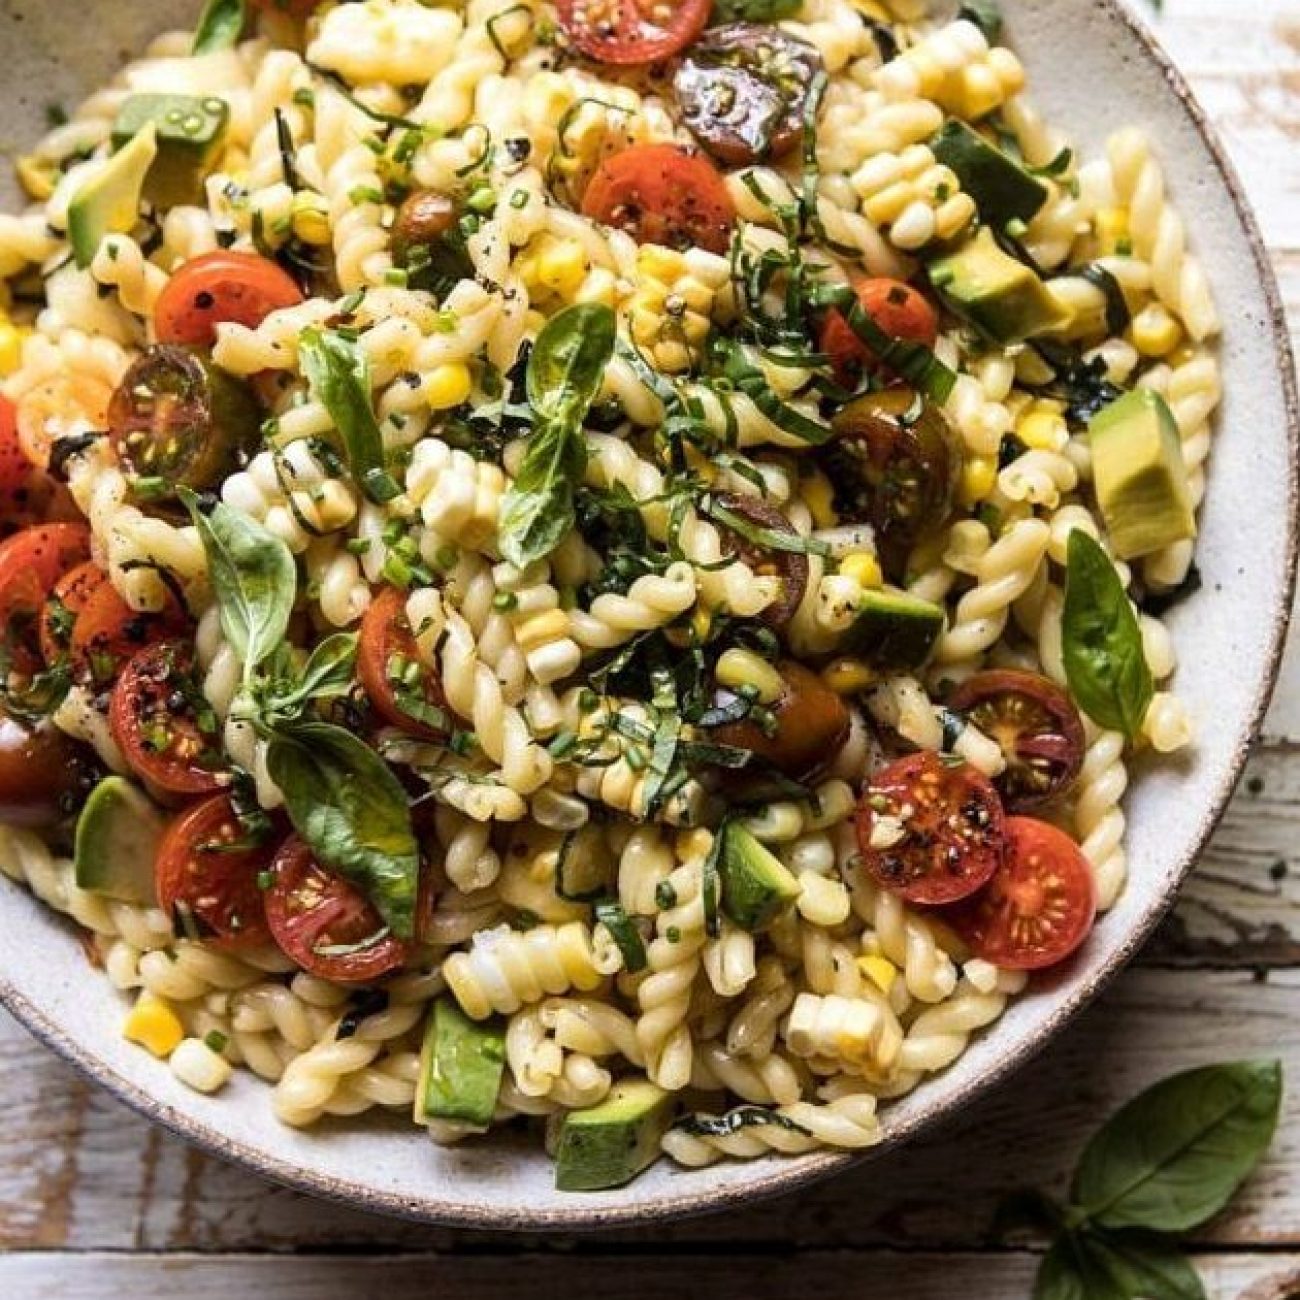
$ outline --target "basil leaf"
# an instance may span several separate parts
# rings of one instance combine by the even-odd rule
[[[1204,1286],[1192,1266],[1172,1245],[1150,1234],[1129,1233],[1117,1235],[1083,1233],[1061,1236],[1044,1258],[1035,1285],[1034,1300],[1205,1300]]]
[[[256,669],[283,643],[297,594],[297,572],[294,558],[287,545],[256,521],[219,501],[206,512],[193,490],[180,486],[177,492],[189,512],[203,544],[207,560],[209,577],[219,608],[223,633],[243,662],[245,683],[250,682]]]
[[[523,463],[502,504],[499,529],[503,557],[521,568],[549,554],[572,527],[575,519],[574,488],[582,481],[587,455],[582,423],[602,384],[605,367],[613,355],[616,327],[614,312],[600,304],[582,304],[565,309],[554,317],[540,333],[530,356],[527,375],[528,399],[537,419]]]
[[[351,688],[357,652],[357,635],[348,633],[335,633],[316,646],[300,674],[293,675],[291,668],[267,689],[263,708],[275,718],[270,719],[271,725],[288,721],[300,715],[312,701],[336,698],[347,693]]]
[[[1110,1228],[1138,1227],[1169,1232],[1185,1231],[1199,1225],[1223,1208],[1258,1162],[1270,1143],[1277,1123],[1282,1084],[1281,1065],[1274,1060],[1215,1065],[1181,1073],[1150,1088],[1125,1106],[1094,1136],[1083,1153],[1072,1185],[1072,1199],[1095,1225]]]
[[[322,865],[339,872],[360,887],[398,938],[409,939],[413,933],[420,860],[407,797],[396,777],[373,749],[343,728],[320,722],[295,722],[274,729],[267,754],[268,773],[283,793],[290,820]]]
[[[715,0],[711,20],[711,26],[741,20],[755,22],[772,22],[793,17],[801,7],[801,0]]]
[[[382,437],[372,404],[369,359],[356,342],[337,332],[312,326],[302,332],[299,344],[300,363],[312,397],[326,408],[342,439],[352,475],[372,501],[383,505],[401,493],[400,486],[386,470]]]
[[[247,16],[245,0],[208,0],[197,27],[191,51],[195,56],[231,48],[238,43],[246,24]]]
[[[1098,542],[1078,528],[1069,535],[1062,629],[1063,662],[1069,687],[1078,705],[1100,726],[1136,738],[1154,693],[1154,683],[1144,653],[1139,623],[1113,564]]]

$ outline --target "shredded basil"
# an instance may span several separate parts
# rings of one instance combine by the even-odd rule
[[[201,55],[231,48],[238,43],[247,22],[246,0],[208,0],[197,26],[191,51],[192,55]]]
[[[646,968],[648,961],[644,941],[640,932],[617,900],[601,899],[594,904],[594,914],[597,921],[606,927],[623,956],[624,968],[628,973],[636,973]]]
[[[1108,331],[1112,336],[1122,335],[1129,327],[1132,317],[1122,289],[1115,275],[1097,261],[1071,273],[1093,285],[1104,294],[1106,305],[1106,323]]]
[[[748,1105],[738,1107],[721,1116],[693,1115],[679,1121],[675,1127],[692,1136],[721,1138],[732,1136],[749,1128],[766,1126],[779,1127],[798,1134],[808,1135],[808,1130],[778,1111],[757,1106]]]
[[[972,23],[978,27],[990,44],[996,43],[1002,34],[1003,20],[999,5],[993,0],[968,0],[958,11],[958,17]]]
[[[702,511],[747,541],[766,549],[788,553],[828,557],[832,552],[828,544],[815,538],[765,527],[755,524],[741,515],[721,505],[715,498],[707,497],[702,504]]]
[[[603,848],[603,832],[600,827],[588,825],[565,835],[560,848],[555,870],[554,889],[556,895],[565,901],[579,903],[592,903],[606,895],[606,879],[601,864],[601,852]],[[591,874],[594,865],[597,879],[584,882],[572,878],[575,874],[580,877]],[[591,842],[593,837],[598,842],[593,846]]]

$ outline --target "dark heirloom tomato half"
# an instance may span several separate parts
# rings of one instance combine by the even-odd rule
[[[1009,810],[1018,812],[1044,804],[1067,793],[1078,776],[1085,755],[1086,739],[1080,714],[1063,688],[1037,673],[1006,670],[978,673],[961,683],[947,703],[952,710],[963,715],[1001,747],[1008,766],[996,781]]]
[[[229,773],[221,747],[217,720],[192,670],[192,654],[187,646],[176,641],[153,646],[136,655],[126,666],[112,692],[109,714],[111,731],[128,764],[140,778],[161,795],[189,796],[213,793],[228,784]]]
[[[405,611],[405,596],[395,589],[387,588],[374,600],[363,619],[358,645],[357,672],[363,688],[377,712],[388,723],[418,737],[440,743],[450,738],[450,722],[447,703],[437,671],[423,661]]]
[[[625,230],[639,242],[657,244],[680,250],[700,247],[719,254],[727,252],[738,215],[720,173],[706,158],[669,144],[637,145],[606,159],[589,182],[582,201],[583,214],[596,221]]]
[[[750,750],[758,759],[795,781],[811,780],[832,762],[848,737],[851,717],[841,697],[829,689],[816,674],[797,662],[786,660],[775,665],[784,682],[782,697],[766,707],[776,724],[769,732],[753,719],[726,724],[711,731],[708,737],[719,744]],[[750,786],[756,775],[747,768],[736,775],[736,784]],[[718,701],[721,705],[734,696],[723,692]]]
[[[890,278],[861,279],[854,286],[861,306],[883,332],[890,337],[934,347],[938,333],[938,318],[935,309],[919,291],[906,283]],[[820,350],[829,356],[837,377],[847,388],[856,385],[864,372],[877,370],[879,361],[865,342],[861,340],[838,309],[827,314],[820,337]]]
[[[29,528],[0,544],[0,646],[7,669],[21,676],[32,676],[43,667],[39,626],[46,598],[64,574],[90,558],[90,531],[84,523],[58,523]]]
[[[824,67],[816,48],[770,24],[738,22],[708,30],[685,54],[674,76],[673,87],[684,123],[709,152],[727,164],[737,166],[784,155],[796,147],[801,139],[813,82]]]
[[[781,584],[780,596],[758,616],[773,627],[783,626],[791,620],[805,595],[809,578],[809,562],[806,554],[768,547],[748,538],[721,519],[717,523],[726,548],[736,553],[757,575],[779,577]],[[719,494],[715,499],[718,506],[755,528],[796,538],[798,533],[780,510],[758,497],[735,494]]]
[[[234,470],[257,443],[260,433],[261,412],[248,387],[182,347],[159,346],[148,349],[129,369],[114,394],[108,413],[109,431],[120,462],[128,475],[154,481],[154,496],[171,499],[179,485],[198,490],[212,487]]]
[[[70,815],[82,801],[93,779],[93,767],[80,747],[47,721],[31,728],[0,712],[0,822],[25,826],[50,826]]]
[[[955,902],[973,893],[988,881],[1002,861],[1005,837],[1003,808],[995,788],[974,768],[925,751],[898,759],[875,774],[860,797],[857,828],[863,867],[884,887],[912,903],[935,905]]]
[[[951,911],[946,917],[977,955],[1003,968],[1034,970],[1054,965],[1068,957],[1082,944],[1093,926],[1096,912],[1095,887],[1092,870],[1078,845],[1060,829],[1035,819],[1014,816],[1006,821],[1007,848],[1003,863],[982,892]]]
[[[384,975],[402,964],[407,948],[391,934],[377,911],[361,892],[346,879],[323,868],[302,840],[295,836],[288,840],[275,859],[272,882],[265,904],[272,936],[284,953],[305,970],[321,978],[342,982],[368,982]]]
[[[692,43],[706,27],[711,8],[711,0],[556,0],[557,14],[561,29],[575,48],[593,59],[609,64],[642,65],[667,59]]]
[[[868,522],[873,526],[883,561],[893,576],[899,576],[915,543],[941,527],[950,514],[961,459],[946,419],[939,409],[909,388],[894,388],[866,394],[845,406],[831,421],[835,437],[820,453],[846,522]]]
[[[159,343],[206,347],[215,343],[217,324],[235,323],[255,329],[271,312],[301,303],[304,296],[295,281],[274,262],[256,255],[219,249],[186,262],[172,277],[157,302],[154,314],[156,335]]]
[[[159,906],[173,921],[176,931],[224,949],[250,948],[266,942],[269,938],[261,876],[269,867],[274,845],[251,840],[229,799],[221,794],[190,807],[170,824],[159,846],[154,871]]]

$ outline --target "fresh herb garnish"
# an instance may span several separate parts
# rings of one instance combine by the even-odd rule
[[[634,974],[646,968],[648,960],[643,938],[635,923],[630,919],[620,903],[613,899],[601,899],[594,904],[595,921],[605,926],[622,954],[625,972]]]
[[[208,0],[197,27],[191,51],[192,55],[201,55],[230,48],[238,43],[247,22],[246,0]]]

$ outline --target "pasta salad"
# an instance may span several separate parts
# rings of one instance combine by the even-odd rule
[[[1192,555],[1219,382],[1215,304],[1146,138],[1124,129],[1087,159],[1030,105],[1024,71],[987,1],[939,21],[915,0],[448,0],[209,0],[194,31],[165,34],[18,162],[30,208],[0,218],[0,621],[0,869],[82,928],[94,963],[132,1000],[122,1031],[196,1090],[217,1092],[241,1066],[270,1082],[276,1115],[295,1127],[378,1108],[408,1115],[441,1144],[537,1121],[566,1191],[622,1186],[662,1154],[686,1166],[876,1143],[879,1107],[952,1064],[1039,970],[1070,959],[1125,886],[1123,797],[1133,753],[1172,753],[1192,740],[1162,611],[1197,582]]]

